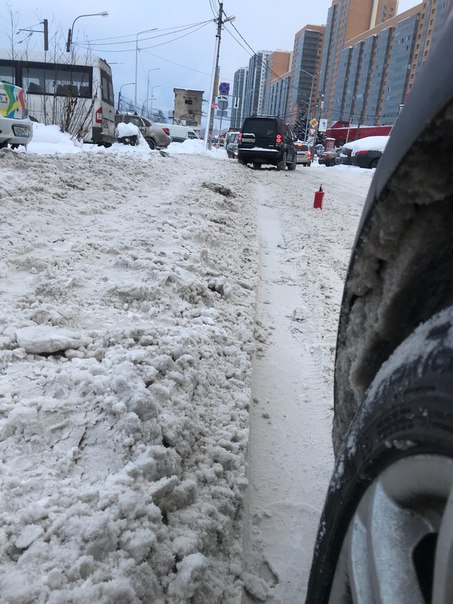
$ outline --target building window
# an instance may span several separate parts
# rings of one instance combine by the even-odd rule
[[[193,104],[193,100],[191,99],[185,99],[185,101],[184,101],[186,105],[191,105]]]

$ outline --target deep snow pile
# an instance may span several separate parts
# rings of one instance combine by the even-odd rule
[[[38,155],[1,151],[0,276],[2,287],[0,314],[0,479],[0,586],[2,602],[100,602],[207,603],[236,601],[241,587],[241,513],[244,490],[254,306],[257,265],[255,218],[246,172],[228,162],[211,159],[215,181],[232,189],[236,196],[203,185],[195,156],[161,157],[157,151],[131,155],[127,148],[74,155]]]

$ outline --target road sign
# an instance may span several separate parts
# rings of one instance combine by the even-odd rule
[[[226,82],[221,82],[219,85],[219,94],[222,95],[228,95],[229,93],[230,88],[230,84]]]
[[[310,128],[309,131],[311,137],[314,137],[316,133],[316,129],[314,128]]]
[[[217,98],[218,109],[223,110],[227,109],[228,105],[228,96],[224,95],[220,95]]]
[[[322,132],[326,132],[327,128],[327,119],[323,119],[325,118],[321,119],[320,118],[319,125],[319,131]]]
[[[315,127],[319,124],[318,123],[317,119],[314,118],[310,121],[310,126],[311,124],[312,128],[317,128]]]

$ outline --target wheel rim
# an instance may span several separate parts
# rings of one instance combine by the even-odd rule
[[[351,521],[341,550],[331,590],[329,604],[373,602],[377,604],[391,603],[406,604],[446,604],[453,601],[453,502],[453,459],[446,457],[431,455],[418,455],[404,458],[386,468],[367,490],[362,497]]]

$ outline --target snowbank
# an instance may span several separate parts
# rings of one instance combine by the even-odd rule
[[[184,154],[207,155],[219,159],[227,159],[227,155],[225,150],[219,148],[205,149],[205,142],[201,139],[188,139],[182,143],[171,143],[166,149],[172,154]]]
[[[0,277],[3,285],[0,313],[0,553],[2,602],[190,603],[235,602],[240,593],[242,501],[247,483],[245,473],[256,273],[255,219],[246,174],[222,161],[211,160],[217,181],[237,192],[235,197],[203,185],[207,173],[199,174],[197,158],[129,155],[108,152],[35,156],[31,153],[2,152],[4,186],[0,211]]]

